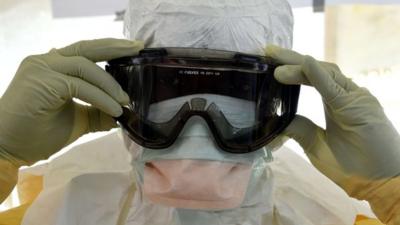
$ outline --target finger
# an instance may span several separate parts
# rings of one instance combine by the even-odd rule
[[[63,93],[65,98],[72,98],[74,97],[79,99],[88,103],[111,116],[116,117],[120,116],[122,113],[122,109],[119,103],[117,102],[106,93],[102,90],[95,86],[78,78],[72,77],[68,77],[66,78],[68,85],[68,91],[65,93]]]
[[[281,83],[288,85],[295,85],[299,84],[304,85],[310,85],[310,83],[304,74],[303,71],[302,67],[298,65],[286,65],[284,66],[280,66],[275,69],[274,75],[275,79],[279,81]]]
[[[69,46],[56,50],[60,54],[64,56],[81,56],[86,58],[94,62],[106,61],[112,59],[126,56],[137,55],[140,50],[144,48],[143,42],[139,41],[133,41],[122,39],[116,39],[109,38],[103,39],[80,41]]]
[[[309,81],[303,72],[302,66],[298,65],[285,65],[277,67],[275,71],[274,76],[278,81],[284,84],[291,85],[301,84],[302,85],[311,85]],[[337,84],[341,87],[348,92],[357,90],[359,87],[350,79],[344,76],[340,73],[340,69],[334,64],[323,62],[319,62],[327,69],[328,73]]]
[[[294,51],[287,49],[274,45],[270,45],[265,48],[265,55],[274,59],[278,64],[289,65],[300,65],[302,64],[304,60],[304,56]]]
[[[329,71],[325,68],[313,58],[309,56],[304,56],[304,62],[302,65],[303,72],[305,76],[311,85],[314,86],[324,99],[324,100],[328,102],[344,92],[344,89],[340,87],[330,75]]]
[[[113,79],[111,75],[106,72],[100,67],[86,58],[80,56],[68,57],[64,57],[57,54],[52,54],[52,56],[47,59],[48,64],[51,69],[60,73],[72,76],[83,80],[88,82],[93,85],[101,89],[122,105],[129,103],[129,96],[125,93],[117,82]]]
[[[306,56],[302,65],[287,65],[278,67],[275,71],[274,75],[277,80],[282,83],[287,84],[301,84],[314,86],[318,91],[324,98],[324,99],[329,100],[337,96],[342,91],[340,87],[331,76],[331,73],[328,71],[315,60],[308,56]]]
[[[277,46],[271,45],[265,48],[265,52],[266,56],[274,59],[277,63],[285,65],[301,65],[304,63],[306,56],[300,54],[294,51]],[[343,75],[337,65],[332,63],[318,61],[316,62],[320,63],[329,70],[329,73],[335,82],[346,91],[353,91],[359,88],[355,83]],[[308,85],[311,83],[301,75],[305,75],[299,72],[297,67],[287,69],[287,71],[290,72],[296,71],[292,74],[284,74],[280,80],[279,76],[275,76],[277,80],[283,83],[288,84],[304,84]],[[282,69],[283,71],[286,69]]]

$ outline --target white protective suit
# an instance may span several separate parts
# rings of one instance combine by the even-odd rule
[[[295,154],[284,147],[275,152],[275,161],[270,162],[264,157],[252,157],[252,172],[243,202],[237,208],[222,210],[202,210],[180,209],[160,204],[155,204],[143,195],[143,170],[144,158],[150,150],[140,147],[124,136],[125,146],[115,132],[105,137],[77,147],[61,157],[50,162],[44,175],[44,189],[27,213],[23,224],[75,224],[108,224],[151,225],[166,224],[182,225],[191,224],[213,224],[222,225],[245,224],[250,225],[273,224],[291,225],[354,224],[355,216],[360,212],[357,208],[358,203],[348,197],[343,191]],[[160,1],[131,0],[125,18],[125,31],[129,39],[144,40],[146,47],[200,47],[230,50],[262,55],[264,47],[268,44],[275,44],[291,49],[293,22],[290,6],[285,0],[219,1],[170,0]],[[209,135],[188,129],[181,139],[179,147],[175,146],[173,157],[154,155],[146,160],[163,159],[180,159],[184,149],[200,148],[204,151],[210,151],[208,155],[214,156],[213,151],[217,151]],[[204,156],[193,155],[184,159],[204,160]],[[223,158],[213,157],[206,160],[224,161]],[[266,150],[271,150],[272,146],[266,146]]]
[[[134,175],[130,164],[132,156],[126,149],[118,130],[108,135],[73,148],[65,154],[53,160],[42,168],[39,172],[31,167],[20,172],[37,175],[44,174],[43,190],[25,214],[23,225],[39,224],[44,225],[81,225],[140,224],[154,224],[158,221],[165,224],[168,219],[172,218],[170,211],[164,207],[151,205],[135,192]],[[370,210],[361,203],[348,197],[346,193],[327,178],[317,171],[314,167],[288,148],[284,146],[274,153],[274,161],[268,164],[267,171],[268,179],[273,181],[269,195],[265,202],[266,207],[260,209],[268,209],[263,216],[263,225],[315,225],[328,224],[353,225],[357,214],[363,214],[370,217],[375,217]],[[256,209],[252,208],[247,215],[252,216],[247,223],[240,223],[234,219],[244,216],[234,212],[226,215],[230,222],[224,224],[256,224]],[[190,224],[195,224],[193,219]],[[131,218],[137,218],[136,222]]]

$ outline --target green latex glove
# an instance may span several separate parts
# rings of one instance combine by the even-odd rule
[[[398,177],[400,173],[400,141],[399,134],[385,115],[384,111],[378,101],[367,89],[359,87],[349,79],[344,76],[336,65],[317,61],[309,56],[304,56],[292,51],[274,46],[268,46],[265,54],[285,65],[277,68],[275,76],[278,81],[287,84],[301,84],[314,86],[321,95],[324,104],[326,123],[326,129],[321,128],[305,117],[297,116],[285,131],[284,134],[294,139],[299,143],[314,166],[344,189],[350,195],[359,199],[368,200],[379,218],[385,222],[395,224],[395,220],[399,222],[400,209],[399,205],[400,195],[400,185]]]
[[[120,57],[137,54],[139,50],[143,48],[143,43],[134,41],[114,39],[100,39],[89,41],[82,41],[61,49],[53,49],[48,54],[29,56],[22,62],[12,82],[0,100],[0,186],[3,193],[14,185],[6,185],[7,180],[11,180],[16,169],[22,165],[28,165],[40,160],[47,158],[84,134],[91,132],[109,130],[117,125],[111,116],[119,116],[122,112],[121,105],[129,103],[129,98],[114,79],[99,66],[94,63]],[[82,99],[93,106],[85,106],[75,103],[72,98]]]

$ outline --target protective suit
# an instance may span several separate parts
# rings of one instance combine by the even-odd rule
[[[250,194],[250,190],[242,205],[249,207],[239,207],[235,209],[214,211],[204,210],[183,210],[152,203],[139,191],[140,186],[133,181],[138,180],[136,171],[131,166],[133,155],[127,151],[120,131],[116,131],[106,136],[75,147],[62,156],[51,161],[46,167],[44,174],[43,190],[26,213],[23,224],[34,224],[39,222],[44,225],[51,224],[152,224],[173,224],[177,222],[196,224],[206,220],[212,224],[338,224],[354,224],[358,215],[364,215],[370,218],[374,217],[371,211],[362,204],[348,197],[339,187],[335,185],[299,156],[284,146],[274,153],[274,160],[264,167],[265,172],[259,173],[260,179],[252,185],[254,189],[263,191]],[[22,173],[33,173],[26,170]]]
[[[170,149],[171,155],[150,154],[152,150],[140,147],[125,137],[125,145],[133,156],[127,157],[126,153],[116,154],[92,154],[85,160],[85,153],[69,154],[50,163],[44,179],[44,189],[25,216],[23,224],[262,224],[353,224],[358,213],[343,192],[337,195],[319,192],[311,187],[322,183],[323,177],[312,179],[312,184],[297,188],[303,182],[289,181],[281,177],[289,174],[307,181],[308,179],[299,175],[300,167],[296,168],[277,160],[278,169],[274,172],[274,165],[263,154],[275,148],[267,146],[252,157],[246,158],[246,164],[250,166],[239,170],[246,179],[232,192],[226,191],[227,187],[235,185],[229,175],[232,167],[226,167],[226,155],[220,155],[200,123],[192,123],[177,144]],[[356,89],[352,84],[343,80],[336,68],[276,47],[264,50],[265,45],[276,44],[286,48],[291,48],[292,19],[289,5],[284,1],[234,1],[202,2],[188,1],[131,1],[126,18],[126,32],[129,38],[144,39],[146,47],[181,46],[216,48],[269,55],[291,66],[284,66],[274,74],[281,82],[313,84],[323,96],[331,110],[327,115],[334,122],[328,126],[329,136],[321,131],[308,140],[294,131],[308,124],[299,119],[287,130],[287,134],[300,142],[317,168],[352,194],[376,204],[396,201],[387,197],[396,184],[396,179],[387,180],[396,176],[399,170],[397,144],[398,136],[385,117],[378,105],[360,104],[374,100],[367,93],[362,92],[358,101],[347,104],[330,104],[337,102],[347,102],[349,96],[340,94],[350,92]],[[101,130],[111,127],[110,116],[119,116],[117,104],[126,104],[126,97],[118,89],[112,88],[113,82],[101,77],[89,76],[100,71],[87,60],[98,61],[136,53],[141,46],[136,41],[128,53],[126,46],[114,46],[115,51],[105,51],[101,44],[94,42],[81,43],[40,56],[30,58],[23,64],[5,97],[1,99],[0,116],[11,121],[22,121],[21,129],[16,130],[15,124],[0,122],[0,135],[7,138],[0,142],[2,161],[13,168],[10,178],[2,179],[7,183],[13,176],[16,167],[45,158],[81,135],[92,130]],[[56,133],[57,129],[41,129],[48,131],[45,135],[59,135],[55,146],[46,148],[24,149],[17,143],[24,143],[16,137],[29,131],[26,126],[32,124],[29,119],[47,121],[63,115],[78,115],[62,121],[70,128],[67,133]],[[361,155],[353,154],[343,154],[347,148],[359,150],[360,144],[345,138],[346,130],[357,131],[356,127],[362,127],[350,137],[363,141],[369,138],[382,146],[390,142],[388,150],[392,157],[385,159],[376,155],[381,160],[379,166],[385,169],[385,160],[390,167],[379,174],[375,169],[370,173],[353,173],[368,165],[351,162]],[[19,104],[28,100],[15,101],[14,96],[25,97],[13,91],[22,88],[31,91],[39,100],[28,117],[22,114],[27,109]],[[369,123],[370,114],[359,114],[361,123],[351,124],[342,123],[356,110],[376,113],[378,122]],[[385,221],[395,224],[397,216],[395,202],[378,212]],[[78,107],[71,102],[72,97],[81,97],[106,113]],[[184,190],[187,181],[197,181],[209,191],[188,187],[186,193],[177,192],[169,185],[174,183],[179,190]],[[50,82],[40,82],[39,76],[21,81],[29,68],[29,72],[35,75],[47,72]],[[199,156],[197,151],[187,157],[182,159],[182,150],[199,147],[209,154]],[[115,143],[98,141],[96,150],[117,149]],[[218,171],[228,171],[225,175],[220,173],[199,180],[202,171],[212,171],[212,167]],[[72,75],[100,87],[100,91],[86,84],[76,85],[79,80],[63,76],[65,74]],[[374,127],[384,136],[371,138],[367,131]],[[208,200],[216,196],[220,201],[210,204],[198,204],[203,200]],[[169,172],[165,177],[167,182],[159,183],[159,177],[164,169]],[[338,179],[340,175],[347,178],[357,175],[355,184],[346,179]],[[71,71],[66,69],[77,62],[82,67]],[[274,173],[283,186],[276,185],[274,190]],[[217,181],[221,178],[229,182],[221,187]],[[360,195],[358,188],[367,187],[367,193]],[[190,204],[182,200],[189,197],[191,202],[190,209],[182,209]],[[366,149],[371,153],[376,152],[376,144]],[[340,80],[333,84],[329,79],[332,75]],[[86,121],[86,126],[74,126],[80,121]],[[66,68],[61,62],[65,60],[72,63]],[[374,188],[378,192],[370,195],[369,188]],[[241,159],[231,159],[230,163],[238,163]],[[59,110],[53,110],[67,103],[71,103]],[[371,154],[360,154],[368,160]],[[193,172],[193,177],[188,177],[186,171]],[[5,102],[14,103],[6,109]],[[63,89],[65,83],[70,84],[67,89]],[[331,205],[334,200],[343,202]],[[66,90],[61,95],[56,90]],[[335,196],[326,201],[325,196]],[[38,84],[45,88],[35,89]],[[212,181],[213,187],[205,186]],[[310,141],[320,140],[316,145]],[[200,198],[191,193],[202,194]],[[345,142],[336,141],[342,137]],[[168,160],[177,162],[171,165]],[[315,149],[315,145],[324,147]],[[48,101],[55,105],[47,105]]]

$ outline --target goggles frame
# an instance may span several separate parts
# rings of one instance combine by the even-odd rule
[[[278,83],[273,76],[274,69],[279,66],[271,58],[260,56],[222,50],[201,49],[195,48],[175,48],[149,48],[141,50],[138,55],[134,56],[120,58],[109,61],[106,67],[106,71],[112,75],[131,98],[131,104],[127,107],[123,106],[123,113],[120,117],[115,118],[118,123],[126,134],[138,144],[144,147],[155,149],[162,149],[170,147],[178,137],[188,119],[194,116],[201,116],[206,122],[218,147],[227,152],[241,154],[255,151],[263,147],[279,135],[290,123],[294,118],[296,114],[300,89],[300,85],[286,85]],[[174,121],[174,124],[170,126],[164,124],[167,129],[157,129],[157,127],[162,127],[163,124],[152,124],[148,122],[137,122],[142,119],[135,113],[135,103],[132,99],[146,99],[148,105],[153,102],[157,102],[168,99],[168,96],[158,96],[157,99],[151,99],[150,94],[141,92],[132,88],[131,84],[137,82],[143,77],[139,75],[145,73],[146,68],[152,68],[152,66],[160,66],[172,68],[183,68],[193,72],[195,76],[202,75],[207,76],[208,71],[210,76],[216,75],[216,71],[233,70],[245,73],[273,75],[267,79],[282,90],[282,98],[285,104],[285,112],[279,120],[279,125],[266,135],[255,139],[252,143],[238,144],[234,139],[230,140],[223,137],[220,127],[228,127],[226,117],[221,113],[214,117],[210,116],[209,108],[205,109],[205,99],[192,99],[189,104],[185,103],[176,115],[169,122]],[[149,129],[146,137],[131,125],[136,123],[140,123],[142,129]],[[261,107],[262,101],[257,99],[257,107]],[[264,129],[265,127],[260,126],[251,129]],[[231,128],[230,132],[236,132],[233,126]],[[230,93],[232,95],[240,95],[240,93]],[[215,121],[218,117],[220,122]]]

